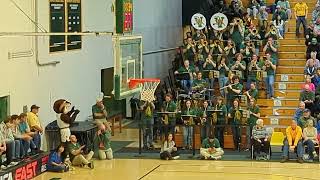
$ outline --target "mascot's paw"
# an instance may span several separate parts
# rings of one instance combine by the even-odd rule
[[[73,106],[70,112],[73,112],[75,108],[74,106]]]
[[[77,114],[81,111],[79,110],[78,109],[73,112],[76,114]]]

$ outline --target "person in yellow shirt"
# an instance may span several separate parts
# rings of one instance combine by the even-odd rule
[[[32,105],[31,107],[31,111],[27,113],[27,122],[30,128],[31,132],[33,132],[36,134],[33,136],[33,140],[36,146],[36,149],[39,150],[40,150],[41,144],[41,134],[43,133],[43,129],[41,125],[40,120],[38,116],[39,109],[40,107],[36,105]]]
[[[306,34],[307,26],[307,22],[306,22],[308,11],[308,7],[306,3],[301,0],[298,0],[298,3],[295,4],[294,9],[296,21],[296,36],[300,35],[299,34],[299,30],[301,23],[303,24],[304,32],[304,37]]]
[[[283,154],[283,158],[281,161],[281,163],[288,161],[288,156],[289,151],[292,152],[297,148],[298,161],[299,163],[303,163],[302,157],[303,155],[304,149],[303,151],[302,135],[302,131],[301,127],[297,126],[297,122],[294,120],[292,120],[291,125],[292,126],[287,127],[286,130],[286,138],[284,141]]]

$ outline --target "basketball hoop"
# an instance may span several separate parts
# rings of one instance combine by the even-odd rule
[[[150,78],[147,78],[143,79],[130,79],[129,82],[129,88],[132,89],[137,87],[137,85],[140,85],[142,88],[140,93],[141,97],[140,98],[141,100],[151,102],[155,100],[154,94],[156,89],[160,82],[160,79]]]

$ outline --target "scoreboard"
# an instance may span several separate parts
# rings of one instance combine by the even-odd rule
[[[131,33],[133,29],[133,0],[116,0],[116,32],[120,34],[125,33]]]

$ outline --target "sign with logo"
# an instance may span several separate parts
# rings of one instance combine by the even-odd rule
[[[201,30],[205,28],[206,26],[206,18],[204,17],[205,16],[199,13],[197,13],[193,15],[191,19],[191,23],[194,28],[198,30]]]
[[[223,30],[227,27],[228,23],[228,18],[222,13],[217,13],[213,15],[210,20],[210,24],[212,28],[219,31]]]

